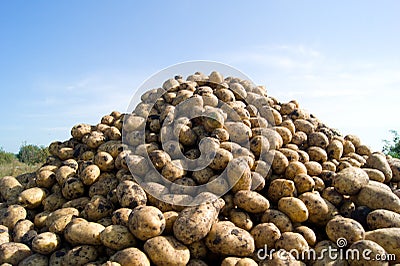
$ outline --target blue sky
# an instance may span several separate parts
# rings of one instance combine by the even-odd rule
[[[46,145],[55,140],[69,139],[69,130],[75,124],[82,122],[96,124],[103,115],[115,110],[125,111],[135,91],[149,76],[166,67],[188,60],[213,60],[231,65],[251,77],[255,83],[266,85],[270,95],[284,102],[295,98],[304,107],[329,125],[347,133],[357,133],[365,143],[377,150],[382,148],[382,139],[390,138],[389,129],[400,129],[399,103],[400,87],[400,1],[265,1],[144,1],[0,1],[0,79],[2,120],[0,134],[0,147],[16,153],[23,142]]]

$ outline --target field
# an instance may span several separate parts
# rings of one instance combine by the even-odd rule
[[[15,177],[21,174],[35,171],[39,168],[41,164],[36,164],[30,165],[20,162],[15,158],[15,159],[10,162],[2,162],[0,165],[0,177],[8,176],[10,175]]]

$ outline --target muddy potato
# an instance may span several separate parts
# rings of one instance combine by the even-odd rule
[[[268,209],[270,210],[265,211],[260,220],[261,223],[272,223],[276,225],[279,228],[280,232],[286,232],[293,231],[293,225],[289,217],[281,211],[273,209]]]
[[[62,208],[74,208],[80,211],[82,211],[87,204],[88,203],[90,202],[90,198],[88,197],[81,197],[79,198],[78,198],[68,201],[62,205]]]
[[[400,213],[400,198],[390,191],[384,188],[378,187],[374,185],[367,185],[361,189],[359,193],[352,198],[358,205],[370,207],[368,208],[373,209],[384,209],[396,212],[396,213]]]
[[[31,255],[32,253],[28,246],[24,245],[26,244],[11,242],[7,242],[9,243],[4,243],[0,245],[0,263],[8,263],[12,265],[18,265],[18,263]]]
[[[90,134],[92,127],[91,129],[91,125],[87,124],[78,124],[72,127],[71,132],[72,137],[78,140],[81,140],[84,135]]]
[[[324,170],[336,172],[336,165],[332,162],[331,161],[326,161],[328,162],[324,162],[322,165],[322,171],[324,171]]]
[[[257,135],[250,140],[249,146],[250,144],[250,149],[256,157],[260,156],[260,154],[267,152],[269,149],[270,148],[268,139],[265,136]]]
[[[117,252],[110,257],[110,261],[115,262],[122,266],[128,266],[132,265],[143,266],[150,266],[150,262],[148,258],[145,253],[138,249],[133,247],[129,247],[129,248],[124,249]]]
[[[94,158],[94,163],[98,166],[101,171],[108,171],[113,170],[115,166],[114,161],[114,159],[111,154],[110,154],[107,152],[101,151],[97,153]]]
[[[211,229],[212,224],[216,221],[219,212],[224,205],[223,200],[219,200],[212,202],[204,202],[197,206],[191,206],[187,207],[180,212],[173,226],[174,236],[180,241],[185,244],[190,244],[197,241],[202,239],[208,234]]]
[[[84,195],[85,191],[85,189],[84,185],[81,181],[81,180],[75,177],[70,177],[63,183],[61,192],[64,197],[69,200],[78,198]]]
[[[207,266],[208,264],[201,260],[197,259],[190,259],[190,260],[187,265],[188,266]]]
[[[270,162],[272,161],[272,170],[277,174],[283,174],[288,166],[289,164],[289,162],[286,156],[281,152],[274,150],[276,151],[269,151],[267,157],[268,159],[266,160]]]
[[[228,164],[233,158],[233,157],[232,153],[224,149],[220,148],[219,148],[215,151],[215,155],[208,167],[209,167],[213,170],[222,170],[226,168]]]
[[[54,211],[61,208],[67,201],[59,191],[48,196],[44,199],[43,198],[42,203],[44,211],[50,211],[48,212]]]
[[[129,154],[126,158],[126,162],[127,162],[129,166],[135,166],[133,167],[129,167],[129,169],[133,175],[136,175],[142,177],[146,175],[149,171],[149,164],[148,160],[144,157],[142,156]]]
[[[15,178],[11,176],[6,176],[1,178],[0,179],[0,194],[1,198],[5,201],[13,200],[17,199],[18,195],[24,190],[24,188],[20,182]]]
[[[340,206],[344,198],[343,195],[338,192],[333,188],[335,187],[328,187],[324,189],[321,196],[325,199],[332,203],[332,204],[336,206]]]
[[[310,146],[307,151],[311,161],[315,161],[322,164],[322,163],[327,161],[327,154],[325,150],[320,147],[316,146]]]
[[[42,255],[47,255],[57,250],[61,243],[61,239],[60,238],[57,234],[50,232],[45,232],[40,234],[39,234],[33,239],[32,244],[32,250],[37,253],[44,254]]]
[[[370,180],[378,181],[383,183],[385,181],[385,177],[384,175],[380,170],[368,168],[363,168],[363,169],[367,174]]]
[[[309,175],[303,174],[299,174],[301,175],[296,175],[293,180],[296,189],[299,194],[301,194],[305,192],[308,192],[313,190],[315,186],[315,182],[313,178],[312,179]]]
[[[136,246],[136,240],[127,227],[120,225],[110,225],[105,228],[100,234],[100,238],[103,245],[114,250],[121,250],[129,247]]]
[[[385,266],[389,265],[389,263],[385,261],[378,261],[380,260],[375,261],[375,258],[380,258],[385,257],[386,253],[385,249],[378,244],[372,241],[368,240],[361,240],[352,244],[349,248],[349,250],[358,251],[358,254],[364,254],[365,256],[361,255],[359,259],[354,259],[350,258],[348,261],[350,266],[360,266],[364,265],[379,266]],[[368,252],[364,251],[368,250]]]
[[[114,209],[114,207],[112,203],[107,199],[102,196],[96,195],[88,202],[84,208],[83,212],[85,217],[90,221],[96,221],[103,218],[107,217],[111,215]]]
[[[251,190],[259,192],[265,187],[265,180],[267,177],[268,176],[263,177],[260,173],[256,172],[251,172]]]
[[[284,213],[290,218],[293,223],[298,223],[305,222],[308,218],[308,210],[305,204],[300,199],[293,197],[282,197],[278,202],[278,210],[279,210]]]
[[[43,189],[36,187],[35,188],[31,188],[23,191],[19,194],[18,199],[19,204],[20,204],[28,209],[33,209],[39,207],[42,203],[46,196],[46,191]]]
[[[71,177],[75,176],[76,172],[76,170],[68,166],[62,166],[56,171],[55,175],[55,178],[57,182],[59,185],[63,185],[66,180]],[[41,173],[41,175],[51,175],[51,173],[47,173],[47,172],[44,174]]]
[[[147,202],[147,197],[145,192],[139,185],[132,181],[123,181],[118,185],[117,190],[117,194],[118,200],[121,206],[124,207],[134,208],[137,206],[141,205],[145,205]]]
[[[320,147],[324,149],[328,147],[329,141],[328,137],[323,133],[321,132],[314,132],[308,135],[308,142],[309,146],[316,146]]]
[[[64,230],[67,224],[71,221],[74,216],[78,216],[79,215],[79,211],[77,209],[69,207],[70,208],[62,208],[51,213],[46,217],[45,223],[47,228],[49,228],[49,231],[56,233],[62,233]]]
[[[162,265],[169,266],[182,266],[186,265],[189,261],[190,257],[190,252],[188,248],[182,244],[172,236],[157,236],[146,241],[144,245],[144,250],[147,254],[153,263],[158,266]]]
[[[293,137],[291,131],[286,127],[280,126],[276,126],[278,127],[274,127],[274,128],[282,138],[283,142],[284,145],[290,143]]]
[[[327,223],[326,228],[326,232],[330,240],[334,242],[341,238],[345,238],[350,244],[360,240],[363,240],[365,236],[365,231],[361,224],[356,221],[352,219],[338,216]]]
[[[253,228],[250,233],[254,239],[256,249],[260,249],[265,247],[265,245],[270,249],[275,248],[275,244],[277,240],[281,237],[281,233],[277,226],[275,224],[271,223],[260,223]]]
[[[250,216],[247,212],[241,211],[239,210],[241,209],[232,209],[229,213],[229,220],[235,224],[235,226],[236,226],[245,230],[248,231],[253,227],[253,221],[252,221]]]
[[[80,174],[80,178],[82,181],[84,185],[91,185],[98,180],[99,177],[101,172],[100,168],[96,165],[94,164],[86,167]]]
[[[309,218],[308,220],[312,223],[319,225],[324,225],[330,220],[337,214],[337,210],[333,204],[323,198],[316,192],[305,192],[298,197],[304,202],[309,212]]]
[[[175,222],[178,217],[179,214],[177,212],[173,211],[168,211],[163,213],[165,221],[165,227],[163,233],[167,235],[172,234],[173,232],[173,226]]]
[[[279,179],[277,179],[273,180],[270,185],[268,190],[268,194],[267,194],[269,199],[275,202],[278,202],[280,198],[284,197],[295,196],[297,195],[296,187],[294,182],[290,180],[277,178]]]
[[[396,256],[396,260],[392,262],[395,263],[400,263],[400,228],[385,228],[381,229],[377,229],[372,231],[366,232],[365,236],[365,240],[370,240],[376,243],[385,249],[385,251],[389,254],[393,254]]]
[[[306,241],[307,241],[308,245],[312,247],[313,246],[316,244],[317,240],[317,238],[315,232],[310,228],[306,226],[299,226],[294,229],[295,234],[296,233],[298,233],[303,236]]]
[[[218,254],[238,256],[248,256],[254,252],[255,248],[254,240],[250,233],[242,229],[237,227],[232,223],[228,221],[222,221],[214,224],[211,229],[205,240],[207,247],[213,252]]]
[[[114,174],[106,173],[102,173],[99,178],[95,183],[90,186],[89,191],[89,197],[92,197],[96,195],[100,195],[106,197],[109,192],[117,187],[120,183]]]
[[[28,231],[33,230],[34,230],[34,224],[29,220],[19,220],[15,225],[14,230],[13,228],[12,234],[14,242],[22,242],[23,237],[27,234]]]
[[[359,168],[352,167],[348,167],[339,172],[333,179],[332,186],[340,193],[344,195],[354,195],[358,193],[362,188],[368,184],[369,178],[366,172]]]
[[[253,191],[243,190],[241,190],[234,194],[234,203],[240,208],[250,213],[259,213],[263,212],[268,209],[270,205],[268,199],[267,199],[263,196],[257,192]]]
[[[27,213],[26,209],[19,205],[11,205],[6,208],[2,209],[0,209],[0,225],[3,225],[7,227],[11,230],[13,229],[16,223],[20,220],[26,219],[27,215]]]
[[[156,236],[161,235],[165,227],[165,219],[161,211],[155,207],[151,206],[139,206],[134,208],[129,216],[128,225],[130,232],[137,238],[144,241],[148,239]]]
[[[367,167],[379,170],[385,175],[385,182],[389,182],[392,179],[393,173],[389,164],[384,155],[380,153],[372,153],[368,158],[366,163]]]
[[[298,131],[294,133],[292,139],[292,143],[298,145],[298,146],[302,146],[303,144],[307,143],[307,134],[301,131]]]
[[[132,209],[128,208],[122,208],[115,210],[112,214],[112,221],[114,225],[122,225],[127,227],[128,225],[129,216],[132,211]]]
[[[11,238],[10,237],[9,231],[7,227],[3,225],[0,225],[0,245],[4,243],[10,242]]]
[[[39,254],[34,254],[30,256],[21,261],[18,265],[19,266],[45,266],[49,265],[49,260],[47,256]]]
[[[319,176],[322,172],[322,165],[317,162],[313,161],[311,161],[304,163],[304,164],[307,170],[307,174],[311,176]]]
[[[89,245],[81,245],[73,248],[66,253],[61,262],[61,266],[76,266],[80,265],[82,266],[87,264],[88,263],[96,260],[98,256],[98,252],[96,248],[96,247]]]
[[[301,234],[292,232],[283,232],[280,238],[276,241],[275,246],[277,250],[282,249],[289,251],[294,249],[298,251],[300,253],[307,251],[309,248],[308,244],[304,237]]]
[[[285,177],[288,179],[292,180],[296,177],[295,176],[302,174],[307,174],[307,169],[305,165],[303,163],[299,162],[290,162],[286,169],[285,173]]]
[[[312,133],[315,129],[313,124],[306,120],[302,119],[296,119],[294,122],[295,126],[297,131],[301,131],[307,134],[308,135]]]
[[[383,228],[396,227],[400,228],[400,214],[392,211],[380,209],[370,212],[367,216],[367,221],[368,227],[372,230]]]
[[[351,141],[345,140],[344,139],[343,146],[343,155],[346,155],[350,153],[354,153],[355,152],[355,148],[353,143]]]
[[[184,169],[180,160],[172,160],[174,161],[167,162],[163,168],[162,167],[161,175],[168,180],[172,182],[173,182],[176,180],[181,178],[186,175],[186,171]]]
[[[282,148],[278,150],[283,153],[290,163],[291,162],[295,162],[299,161],[300,157],[298,152],[296,150],[289,148],[291,146],[289,146],[291,144],[285,145],[285,148]]]
[[[99,245],[102,243],[100,239],[100,234],[105,228],[105,227],[97,223],[92,222],[88,222],[81,218],[75,218],[65,227],[64,234],[65,240],[74,245]]]

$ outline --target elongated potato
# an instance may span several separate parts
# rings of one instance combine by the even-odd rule
[[[305,222],[308,218],[308,210],[305,204],[300,199],[293,197],[282,197],[278,202],[278,209],[284,213],[289,216],[289,217],[293,223],[298,223]]]

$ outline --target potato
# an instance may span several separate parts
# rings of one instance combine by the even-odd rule
[[[108,193],[119,185],[119,181],[118,180],[114,174],[106,173],[102,173],[99,178],[95,183],[90,186],[89,191],[89,197],[93,197],[95,195],[107,196]]]
[[[190,256],[190,252],[188,248],[182,244],[172,236],[157,236],[146,241],[144,245],[144,249],[147,254],[152,262],[156,265],[169,265],[173,266],[174,265],[178,266],[180,265],[184,266],[189,262]]]
[[[326,228],[326,232],[330,240],[334,242],[341,238],[346,238],[347,242],[351,244],[357,241],[364,239],[365,233],[364,229],[361,224],[356,221],[352,219],[338,216],[327,223]]]
[[[61,208],[67,201],[59,191],[48,196],[44,199],[42,201],[43,209],[46,211],[50,211],[48,212],[54,211]]]
[[[344,198],[344,196],[335,190],[334,187],[328,187],[324,189],[322,193],[322,197],[327,200],[331,203],[336,206],[339,206],[342,202]]]
[[[4,225],[8,227],[11,231],[12,230],[17,222],[17,221],[21,220],[26,219],[27,215],[27,211],[22,206],[16,205],[11,205],[6,208],[2,209],[0,209],[0,225]]]
[[[307,134],[301,131],[298,131],[294,133],[292,139],[292,143],[297,145],[300,146],[306,143],[307,141]]]
[[[160,235],[163,231],[165,227],[165,219],[161,211],[155,207],[151,206],[138,206],[133,209],[129,217],[128,224],[129,229],[132,234],[137,238],[144,241],[150,238]]]
[[[400,229],[400,214],[397,213],[392,211],[380,209],[372,211],[368,214],[367,219],[368,227],[373,230],[383,228],[395,227],[399,227]]]
[[[320,147],[316,146],[310,146],[307,151],[310,158],[310,160],[315,161],[322,164],[322,163],[327,161],[328,158],[327,155],[326,151]]]
[[[46,232],[39,234],[33,239],[32,244],[32,250],[35,252],[45,255],[49,254],[57,250],[61,243],[61,240],[59,236],[54,233],[50,232]]]
[[[85,188],[81,180],[75,177],[70,177],[63,183],[61,192],[64,197],[69,200],[78,198],[84,195],[85,189]]]
[[[336,172],[336,166],[333,162],[329,161],[325,162],[322,165],[322,171],[329,171]]]
[[[268,200],[260,194],[254,191],[242,190],[235,193],[234,198],[234,203],[240,208],[250,213],[259,213],[263,212],[268,209],[270,205]]]
[[[186,175],[186,171],[184,169],[180,160],[172,160],[174,161],[167,162],[163,168],[162,167],[161,175],[168,180],[172,182],[178,179],[180,179],[184,176]]]
[[[251,172],[247,159],[244,157],[240,157],[233,159],[228,165],[226,169],[226,177],[230,186],[232,186],[231,190],[234,194],[235,193],[241,190],[250,190],[252,182],[251,177]]]
[[[289,164],[289,162],[287,158],[282,152],[274,150],[275,151],[269,151],[267,156],[267,160],[268,162],[272,162],[272,166],[271,167],[273,171],[277,174],[283,174],[288,166]],[[272,157],[272,161],[271,159]]]
[[[88,197],[82,197],[78,198],[71,200],[67,202],[62,205],[62,208],[74,208],[80,211],[82,211],[86,205],[86,204],[90,202],[90,198]]]
[[[360,205],[369,207],[371,209],[384,209],[396,212],[396,213],[400,213],[400,198],[390,191],[384,188],[378,187],[374,185],[367,185],[361,189],[359,193],[353,197],[353,200]]]
[[[393,174],[390,166],[384,155],[383,155],[379,153],[372,153],[368,158],[366,163],[367,167],[379,170],[385,175],[385,182],[389,182],[392,178]]]
[[[389,164],[392,171],[392,177],[391,181],[396,182],[400,182],[400,159],[394,158],[387,160]]]
[[[112,220],[113,224],[118,225],[122,225],[127,227],[128,225],[129,216],[132,211],[132,209],[128,208],[121,208],[116,210],[115,210],[112,215]]]
[[[358,266],[367,265],[376,266],[389,265],[388,262],[376,260],[375,262],[375,258],[382,258],[386,255],[386,251],[378,244],[372,241],[368,240],[361,240],[352,244],[349,248],[349,250],[356,251],[360,254],[359,258],[355,258],[355,259],[350,258],[348,261],[349,261],[350,266]]]
[[[34,230],[34,224],[29,220],[19,220],[15,225],[12,233],[14,242],[22,242],[23,237],[27,234],[28,231],[33,230]]]
[[[46,191],[38,187],[34,187],[36,188],[31,188],[23,191],[19,194],[18,198],[18,202],[23,206],[29,209],[33,209],[39,207],[42,203],[46,196]]]
[[[305,165],[302,163],[297,161],[295,162],[290,162],[286,169],[285,173],[285,177],[288,179],[292,180],[296,177],[295,176],[303,174],[307,174],[307,169]]]
[[[260,220],[261,223],[272,223],[278,227],[280,231],[280,232],[284,232],[293,231],[293,225],[289,217],[281,211],[273,209],[268,209],[270,210],[265,211]]]
[[[309,246],[313,246],[316,244],[317,240],[317,238],[314,231],[310,228],[306,226],[299,226],[294,229],[295,234],[296,233],[298,233],[304,237],[304,238],[307,242]]]
[[[220,148],[215,151],[215,155],[213,159],[209,165],[207,166],[209,167],[213,170],[222,170],[226,168],[228,164],[233,158],[233,157],[232,153],[224,149]]]
[[[0,194],[1,198],[5,201],[15,201],[20,193],[24,190],[24,188],[20,182],[15,178],[11,176],[7,176],[0,178]],[[15,203],[17,202],[12,202]]]
[[[284,232],[278,240],[277,240],[275,245],[277,250],[282,249],[287,250],[285,251],[296,250],[301,254],[303,252],[308,251],[309,247],[307,242],[301,234],[292,232]]]
[[[18,266],[45,266],[49,265],[49,261],[48,257],[40,254],[34,254],[28,257],[27,257],[18,264]]]
[[[18,265],[19,261],[20,262],[31,255],[32,253],[28,246],[24,244],[20,243],[8,242],[9,243],[4,243],[0,245],[0,263],[8,263],[14,265]]]
[[[161,170],[166,164],[166,163],[171,161],[171,157],[165,152],[161,150],[154,150],[149,153],[149,157],[152,163],[157,170]]]
[[[277,240],[281,237],[281,233],[277,226],[275,224],[271,223],[260,223],[253,228],[250,233],[254,239],[256,249],[260,249],[265,247],[266,246],[270,249],[275,248],[275,244]]]
[[[315,186],[315,182],[313,178],[312,179],[309,175],[303,174],[299,174],[301,175],[296,175],[293,180],[296,189],[299,194],[306,192],[312,191]]]
[[[192,259],[188,262],[187,266],[207,266],[208,264],[201,260],[197,259]]]
[[[325,240],[318,242],[314,248],[315,252],[316,253],[314,261],[313,259],[311,265],[316,266],[321,266],[329,265],[331,266],[336,265],[340,265],[347,266],[348,265],[347,261],[343,258],[341,258],[338,256],[330,256],[326,254],[327,251],[332,250],[338,250],[338,246],[333,242],[329,240]]]
[[[94,163],[98,166],[101,171],[108,171],[113,170],[115,166],[114,161],[114,159],[111,154],[101,151],[97,153],[94,158]]]
[[[128,266],[132,265],[143,266],[150,266],[150,262],[146,255],[143,252],[136,248],[132,247],[131,247],[119,251],[110,257],[110,261],[118,263],[122,266]]]
[[[107,199],[102,196],[96,195],[92,197],[92,199],[86,205],[84,208],[83,213],[85,217],[86,218],[90,221],[96,221],[103,218],[107,217],[111,215],[114,209],[114,207],[112,203]]]
[[[336,139],[333,139],[329,144],[326,150],[327,152],[327,154],[330,159],[334,159],[338,160],[342,157],[344,149],[343,144],[342,142]]]
[[[305,204],[300,199],[293,197],[282,197],[278,202],[278,210],[279,210],[284,213],[290,218],[293,223],[298,223],[305,222],[308,218],[308,210]]]
[[[366,232],[365,236],[365,240],[369,240],[373,241],[385,249],[385,251],[389,254],[394,254],[396,259],[392,262],[395,263],[400,263],[400,228],[385,228],[381,229],[377,229],[372,231]]]
[[[279,201],[280,198],[285,197],[296,196],[297,194],[296,188],[294,182],[290,180],[282,179],[276,179],[271,182],[271,183],[268,190],[268,198],[273,201],[275,202]]]
[[[250,216],[247,212],[241,211],[239,210],[241,209],[232,209],[229,213],[229,220],[232,222],[238,227],[248,231],[253,227],[253,221],[252,221]]]
[[[282,126],[277,126],[273,128],[282,136],[283,142],[284,145],[290,143],[292,139],[292,135],[291,131],[287,128]]]
[[[88,222],[81,218],[74,218],[65,228],[64,234],[65,240],[66,240],[73,245],[99,245],[102,243],[100,238],[100,234],[105,228],[105,227],[97,223],[92,222]]]
[[[117,194],[118,200],[121,206],[123,207],[127,207],[134,208],[141,205],[145,205],[147,202],[147,197],[145,192],[139,185],[132,181],[123,181],[118,185],[117,190]]]
[[[304,163],[304,167],[305,166],[307,170],[307,174],[311,176],[319,176],[322,172],[322,165],[317,162],[313,161],[309,161],[309,162]]]
[[[81,179],[83,184],[86,185],[91,185],[98,180],[99,177],[101,172],[100,168],[96,165],[94,164],[86,167],[80,174],[80,179]]]
[[[103,245],[114,250],[121,250],[132,246],[136,246],[136,240],[127,227],[120,225],[110,225],[105,228],[100,234],[100,238]]]
[[[308,135],[315,131],[314,126],[314,125],[308,121],[303,119],[296,119],[294,122],[295,126],[297,131],[301,131],[307,134]]]
[[[59,185],[63,185],[66,180],[70,177],[74,177],[76,173],[76,170],[68,166],[62,166],[56,171],[55,176],[55,178],[57,182]],[[48,178],[55,174],[54,173],[50,171],[43,171],[46,173],[42,173],[41,171],[40,175],[42,175]]]
[[[9,231],[7,227],[3,225],[0,225],[0,245],[4,243],[10,242],[11,238],[10,237]]]
[[[332,186],[340,193],[344,195],[354,195],[358,193],[364,187],[368,184],[369,178],[366,172],[362,169],[353,167],[349,167],[344,169],[337,174],[333,179]]]
[[[173,226],[173,231],[176,238],[180,241],[185,244],[190,244],[194,242],[198,241],[202,239],[210,232],[212,225],[216,220],[219,212],[224,204],[222,200],[218,200],[214,202],[204,202],[199,205],[195,206],[187,207],[180,212]]]
[[[259,156],[263,153],[267,152],[269,149],[270,148],[268,139],[264,136],[258,135],[254,136],[253,137],[250,141],[249,146],[250,144],[250,149],[253,153],[254,155],[258,157]]]
[[[319,225],[324,225],[335,216],[338,212],[334,205],[320,196],[319,193],[311,192],[305,192],[298,197],[304,202],[308,210],[309,214],[309,218],[308,220],[312,223]]]
[[[367,174],[368,175],[370,180],[378,181],[383,183],[385,181],[385,177],[383,173],[379,170],[370,168],[363,168],[363,169]]]
[[[208,248],[213,252],[218,254],[238,256],[248,256],[254,252],[255,248],[254,240],[250,234],[246,231],[242,229],[237,227],[232,223],[228,221],[216,222],[212,227],[210,231],[205,240]]]
[[[309,146],[315,146],[320,147],[324,149],[328,147],[329,141],[328,137],[323,133],[321,132],[314,132],[308,135],[308,142]]]
[[[98,252],[96,248],[94,246],[86,245],[80,245],[82,246],[77,246],[68,251],[63,258],[64,259],[60,262],[62,266],[82,266],[87,264],[88,263],[96,260],[98,256]]]

